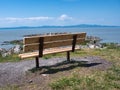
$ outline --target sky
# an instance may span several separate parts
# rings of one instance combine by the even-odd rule
[[[120,26],[120,0],[0,0],[0,27],[9,27],[28,26],[37,26],[50,25],[61,26],[70,25],[85,24],[110,25]]]

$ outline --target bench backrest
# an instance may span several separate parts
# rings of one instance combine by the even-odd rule
[[[24,40],[24,52],[30,52],[34,51],[39,50],[39,54],[43,55],[42,54],[44,49],[53,48],[57,47],[70,46],[72,47],[71,50],[74,51],[76,43],[77,44],[79,44],[85,41],[86,33],[76,33],[72,34],[67,34],[53,35],[41,36],[37,36],[25,37]]]

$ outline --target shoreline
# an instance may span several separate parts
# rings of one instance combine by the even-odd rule
[[[22,45],[23,43],[23,39],[18,39],[20,40],[15,39],[17,40],[12,40],[4,41],[0,43],[0,49],[2,45],[3,46],[7,45],[5,46],[10,45],[12,46],[13,44],[13,46],[16,45]],[[55,35],[64,34],[68,34],[73,32],[59,32],[55,33],[49,32],[51,33],[45,33],[41,34],[43,33],[39,34],[33,34],[23,35],[22,37],[24,38],[25,37],[38,36],[51,35]],[[99,41],[103,40],[98,37],[92,36],[88,36],[86,37],[88,41],[88,38],[90,40],[94,39],[98,41]]]
[[[90,42],[92,41],[89,42],[87,44],[87,42],[80,45],[78,46],[82,49],[101,49],[108,48],[108,47],[112,49],[113,48],[119,48],[120,46],[120,44],[116,43],[100,43],[99,41],[99,43],[95,41],[97,43],[94,43],[94,41]],[[21,53],[23,53],[23,45],[17,44],[15,45],[13,47],[13,44],[11,48],[6,48],[8,49],[4,48],[0,48],[0,57],[4,58],[4,57],[17,55]]]
[[[22,45],[23,43],[23,39],[14,39],[16,40],[11,40],[0,42],[0,49],[4,48],[2,49],[8,49],[12,48],[17,45]],[[116,42],[103,42],[103,39],[99,38],[101,37],[91,36],[86,36],[86,40],[92,42],[95,40],[96,41],[101,44],[111,44],[109,43],[118,44],[119,46],[120,43]],[[51,33],[37,34],[30,34],[21,36],[24,37],[22,38],[27,37],[35,36],[48,35],[54,35],[61,34],[72,33],[70,32],[66,32],[60,33],[62,32],[57,33],[53,33],[49,32]]]
[[[32,35],[30,36],[35,35],[39,34],[37,35],[43,34],[50,33],[48,32],[54,33],[58,33],[69,32],[67,33],[72,32],[70,33],[79,32],[85,32],[88,34],[86,35],[92,36],[96,36],[101,38],[102,39],[104,40],[101,42],[106,43],[107,41],[107,43],[109,42],[120,43],[120,38],[119,40],[120,32],[120,28],[38,28],[34,29],[30,28],[32,29],[13,29],[15,30],[9,29],[1,31],[0,32],[0,44],[1,44],[5,41],[9,41],[13,40],[17,39],[15,40],[23,39],[23,37],[29,35],[27,36]]]
[[[2,57],[6,57],[6,56],[14,54],[18,54],[24,51],[22,50],[23,46],[23,40],[22,39],[20,40],[15,40],[9,41],[5,41],[1,44],[0,45],[0,54]],[[100,42],[103,40],[99,37],[93,36],[86,36],[86,39],[84,43],[80,45],[80,48],[84,48],[82,47],[87,48],[92,48],[90,49],[97,48],[103,48],[108,45],[113,45],[115,47],[120,46],[120,43],[113,43],[115,42],[111,43],[106,43]],[[65,32],[61,33],[52,33],[38,34],[34,34],[24,35],[23,37],[39,36],[48,35],[56,35],[61,34],[65,34],[68,32]]]

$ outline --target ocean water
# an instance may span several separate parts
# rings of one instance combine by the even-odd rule
[[[95,27],[93,28],[35,28],[23,29],[25,28],[19,29],[0,29],[0,48],[7,48],[12,46],[10,45],[1,45],[4,41],[8,41],[15,40],[23,39],[23,37],[24,35],[37,34],[51,33],[64,32],[86,32],[88,36],[96,36],[101,38],[102,40],[102,42],[109,42],[120,43],[120,27],[99,27],[95,28]]]

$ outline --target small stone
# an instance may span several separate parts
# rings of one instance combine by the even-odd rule
[[[28,83],[32,83],[34,81],[30,80],[29,79]]]
[[[95,45],[89,44],[89,48],[94,49],[95,47]]]
[[[42,74],[42,76],[46,77],[48,75],[46,74]]]
[[[2,56],[2,57],[6,57],[8,54],[7,53],[3,53]]]
[[[20,45],[16,45],[13,50],[14,50],[14,53],[20,53],[21,50]]]

